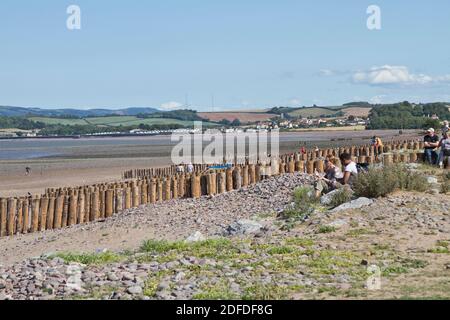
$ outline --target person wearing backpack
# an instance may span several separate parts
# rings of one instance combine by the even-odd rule
[[[449,157],[450,160],[450,143],[449,132],[447,131],[443,133],[443,136],[439,143],[439,146],[441,149],[439,156],[439,167],[442,168],[443,168],[443,162],[445,157]]]

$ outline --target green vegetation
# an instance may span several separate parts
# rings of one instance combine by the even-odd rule
[[[342,204],[348,202],[352,199],[353,193],[351,189],[345,187],[340,189],[335,193],[334,193],[331,199],[330,206],[334,208],[337,207]]]
[[[53,257],[58,257],[62,259],[67,263],[74,262],[83,264],[88,265],[96,265],[105,264],[122,261],[126,258],[125,256],[108,251],[106,252],[97,254],[91,253],[81,253],[83,254],[75,253],[59,253],[54,255]]]
[[[185,121],[205,121],[205,119],[204,119],[197,114],[197,111],[193,110],[172,110],[174,111],[158,112],[154,113],[138,114],[137,117],[139,118],[146,119],[150,118],[175,119]]]
[[[437,115],[441,120],[450,119],[450,112],[446,104],[442,103],[432,103],[420,105],[413,105],[406,101],[405,102],[394,104],[377,106],[372,109],[369,116],[370,118],[370,123],[367,129],[410,129],[427,128],[431,127],[438,128],[440,125],[438,120],[434,120],[430,118],[433,115]]]
[[[301,221],[313,213],[315,207],[313,206],[317,203],[317,199],[314,196],[313,190],[309,187],[300,187],[294,190],[293,199],[293,203],[288,209],[284,210],[281,214],[281,218],[285,220],[286,223],[285,228],[291,228],[296,222]]]
[[[26,118],[20,117],[6,117],[0,116],[0,129],[7,129],[14,128],[24,130],[40,129],[44,128],[46,124],[42,122],[38,121],[33,121]]]
[[[321,234],[322,233],[331,233],[336,231],[336,228],[332,226],[320,226],[317,232],[317,233]]]
[[[450,192],[450,171],[443,175],[443,180],[441,184],[441,193],[445,194],[449,192]]]
[[[399,189],[403,190],[412,191],[414,190],[422,192],[428,189],[428,183],[426,178],[422,173],[409,171],[405,166],[399,164],[378,168],[371,167],[368,172],[359,174],[354,182],[353,187],[355,194],[360,197],[370,197],[372,198],[383,197]]]

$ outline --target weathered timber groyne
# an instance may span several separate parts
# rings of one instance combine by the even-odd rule
[[[49,188],[41,195],[7,198],[0,198],[0,237],[64,228],[69,226],[103,220],[129,209],[148,204],[180,198],[199,198],[206,195],[215,195],[253,185],[269,177],[287,173],[292,174],[296,172],[313,174],[315,170],[323,173],[325,156],[338,156],[344,152],[349,152],[358,163],[381,163],[388,164],[400,162],[417,162],[423,158],[423,143],[418,141],[404,141],[387,144],[383,147],[376,148],[372,146],[354,146],[282,155],[266,163],[260,161],[256,164],[236,164],[224,169],[208,170],[208,165],[195,165],[193,173],[177,172],[176,165],[164,168],[132,170],[125,172],[121,181],[69,188]]]

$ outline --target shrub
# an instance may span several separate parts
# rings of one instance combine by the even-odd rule
[[[293,204],[291,205],[285,210],[281,213],[281,217],[290,221],[296,221],[301,220],[305,218],[311,214],[315,210],[313,205],[317,200],[314,196],[311,187],[301,187],[294,190],[293,199]]]
[[[336,228],[332,226],[322,226],[318,229],[317,233],[331,233],[336,231]]]
[[[341,189],[340,189],[335,193],[333,195],[331,199],[330,206],[334,208],[335,207],[337,207],[342,204],[348,202],[352,199],[353,193],[351,189],[345,187]]]
[[[450,172],[448,172],[444,175],[443,176],[443,182],[441,184],[441,193],[445,194],[449,192],[450,190]]]
[[[414,190],[424,192],[428,187],[428,183],[426,177],[421,173],[409,171],[404,165],[392,165],[380,168],[370,168],[368,172],[359,174],[355,180],[353,186],[356,196],[372,197],[370,198],[382,197],[387,195],[398,189],[412,191]]]

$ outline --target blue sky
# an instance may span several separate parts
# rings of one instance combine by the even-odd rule
[[[356,100],[376,102],[411,101],[450,101],[450,0],[425,1],[389,0],[319,0],[315,1],[285,0],[276,1],[252,0],[188,0],[115,1],[91,0],[42,0],[38,1],[2,0],[0,4],[0,105],[51,107],[109,107],[146,106],[176,108],[188,101],[193,108],[208,111],[226,109],[251,109],[281,105],[334,105]],[[371,31],[366,27],[367,7],[374,4],[381,8],[382,30]],[[81,8],[81,30],[70,31],[66,27],[67,7],[73,3]]]

